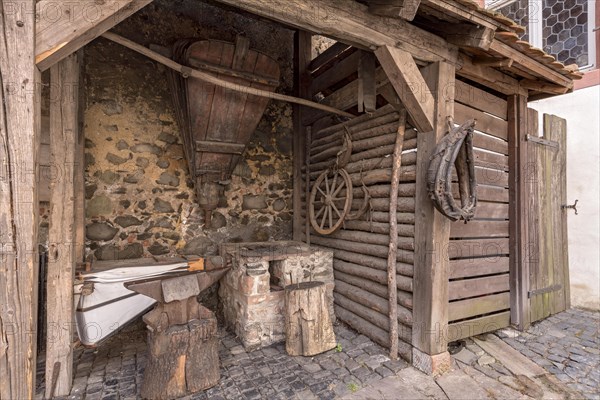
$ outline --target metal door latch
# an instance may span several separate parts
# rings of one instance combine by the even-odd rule
[[[562,205],[561,208],[564,209],[573,209],[575,211],[575,215],[578,215],[577,204],[578,204],[578,200],[575,200],[575,203],[572,205]]]

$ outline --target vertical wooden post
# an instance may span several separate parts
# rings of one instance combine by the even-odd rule
[[[434,209],[433,204],[428,195],[426,175],[430,158],[438,141],[447,133],[447,117],[454,114],[454,93],[455,67],[449,64],[438,61],[420,70],[435,99],[434,130],[429,132],[419,132],[417,136],[417,149],[416,202],[418,206],[415,217],[415,244],[413,330],[413,364],[418,368],[428,373],[436,373],[449,367],[450,360],[447,349],[448,304],[449,300],[448,289],[449,264],[447,248],[449,241],[450,221]]]
[[[302,196],[303,192],[302,167],[305,160],[305,147],[306,141],[305,132],[302,121],[302,108],[298,105],[293,105],[293,123],[294,127],[293,140],[293,240],[301,240],[306,226],[302,222],[301,212],[302,208]],[[303,98],[307,98],[309,94],[310,83],[307,68],[311,60],[312,36],[309,32],[299,30],[295,32],[294,45],[294,50],[295,96]]]
[[[511,305],[511,322],[521,329],[526,329],[530,323],[530,317],[528,293],[529,287],[529,264],[526,259],[529,255],[528,243],[529,236],[528,215],[528,207],[530,196],[526,180],[528,164],[528,153],[527,130],[528,122],[527,97],[519,94],[508,96],[508,123],[509,161],[509,211],[510,273]]]
[[[0,0],[0,399],[31,399],[35,397],[37,313],[38,274],[39,260],[37,244],[39,206],[36,167],[38,158],[40,121],[40,74],[35,65],[35,0],[17,2]]]
[[[69,395],[71,389],[73,356],[72,349],[73,327],[73,279],[76,262],[75,257],[75,207],[74,178],[79,125],[78,112],[79,62],[76,54],[72,54],[51,67],[50,138],[51,167],[58,172],[51,185],[47,287],[47,323],[48,331],[46,353],[46,398]]]
[[[75,258],[76,262],[83,262],[85,258],[85,180],[84,176],[85,168],[85,141],[83,125],[83,115],[85,107],[85,91],[80,88],[84,86],[83,69],[81,66],[83,62],[83,48],[77,52],[79,67],[79,87],[78,94],[79,98],[78,111],[78,123],[77,140],[75,150],[76,155],[75,162],[74,178],[75,204]]]
[[[390,358],[395,361],[398,357],[398,329],[397,278],[396,280],[397,267],[398,233],[397,220],[397,216],[398,192],[403,146],[407,113],[404,108],[400,113],[399,123],[393,156],[392,175],[390,190],[389,221],[390,229],[390,239],[388,251],[387,270],[388,295],[389,307]]]

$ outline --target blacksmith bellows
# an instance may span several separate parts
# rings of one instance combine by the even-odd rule
[[[210,214],[217,206],[223,189],[221,184],[229,180],[233,171],[258,124],[269,102],[269,98],[242,93],[191,77],[185,77],[174,71],[170,75],[170,81],[178,122],[182,131],[185,152],[191,175],[194,177],[199,204],[205,211],[205,224],[210,227]],[[172,50],[172,59],[181,64],[204,72],[237,85],[273,92],[279,84],[280,70],[276,60],[249,48],[249,40],[242,36],[238,36],[235,44],[216,40],[180,40],[175,43]]]

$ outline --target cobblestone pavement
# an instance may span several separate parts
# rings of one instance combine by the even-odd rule
[[[519,332],[508,330],[504,330],[497,333],[505,342],[545,369],[571,389],[583,394],[585,398],[600,399],[600,312],[588,311],[580,309],[571,309],[534,324],[525,332]]]
[[[189,397],[193,399],[303,399],[332,399],[354,392],[367,385],[394,375],[408,366],[404,361],[389,361],[386,350],[342,325],[335,326],[338,348],[314,357],[292,357],[286,354],[284,345],[280,344],[252,352],[246,352],[240,342],[230,332],[221,332],[220,358],[221,362],[221,380],[218,386]],[[74,369],[74,384],[69,399],[132,399],[139,396],[146,359],[146,340],[144,330],[137,327],[118,334],[97,349],[78,349],[75,354]],[[43,356],[38,364],[38,383],[37,398],[42,398],[45,383],[43,379],[44,371]]]

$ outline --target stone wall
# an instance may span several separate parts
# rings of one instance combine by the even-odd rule
[[[216,254],[219,242],[282,240],[291,238],[292,148],[292,110],[289,104],[271,101],[225,192],[225,198],[212,216],[213,228],[207,231],[203,224],[203,211],[199,209],[184,158],[181,138],[174,114],[165,68],[136,53],[104,39],[97,39],[85,48],[84,61],[86,100],[84,115],[86,158],[86,246],[88,254],[103,260],[186,254]],[[233,41],[238,33],[245,33],[251,42],[251,47],[264,52],[279,61],[283,80],[277,91],[290,94],[292,88],[293,32],[279,26],[194,1],[159,1],[154,2],[116,28],[116,32],[146,46],[152,43],[168,46],[180,38],[217,39]]]

